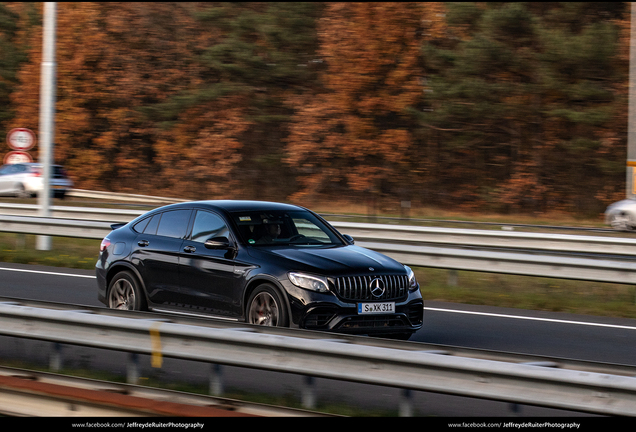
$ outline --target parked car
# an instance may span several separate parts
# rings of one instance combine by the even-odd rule
[[[43,187],[42,174],[42,165],[38,163],[21,163],[17,164],[7,164],[0,167],[0,195],[6,195],[20,197],[33,197],[40,193]],[[73,187],[73,183],[62,166],[52,164],[51,169],[50,187],[55,198],[64,198],[68,190]]]
[[[605,212],[605,222],[618,230],[631,230],[636,228],[636,199],[626,199],[614,203],[608,206]]]
[[[384,255],[355,245],[351,237],[340,233],[320,216],[305,208],[287,204],[252,201],[200,201],[168,205],[151,211],[126,224],[115,224],[112,231],[102,241],[96,268],[98,299],[110,308],[153,311],[229,319],[257,325],[279,326],[339,332],[378,335],[406,339],[423,324],[423,302],[419,285],[411,269]]]

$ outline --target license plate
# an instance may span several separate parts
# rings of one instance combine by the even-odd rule
[[[358,303],[358,314],[365,314],[388,313],[395,313],[395,302],[385,302],[383,303]]]

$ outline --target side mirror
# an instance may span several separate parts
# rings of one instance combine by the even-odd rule
[[[208,249],[216,249],[227,250],[224,258],[231,259],[235,259],[238,253],[238,248],[226,237],[215,237],[207,240],[203,245]]]
[[[204,246],[208,249],[229,249],[233,248],[233,247],[230,241],[227,237],[213,237],[215,238],[208,239],[204,244]]]
[[[355,243],[353,237],[347,234],[343,234],[343,236],[348,243],[352,245]]]

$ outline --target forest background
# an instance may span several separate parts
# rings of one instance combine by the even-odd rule
[[[625,197],[630,13],[629,3],[524,3],[292,3],[74,2],[57,4],[57,90],[54,161],[65,166],[78,188],[200,199],[259,199],[297,202],[309,206],[322,202],[363,202],[370,199],[388,207],[406,200],[417,205],[504,213],[557,211],[596,216],[610,203]],[[0,2],[0,137],[16,126],[29,128],[38,134],[43,3]]]

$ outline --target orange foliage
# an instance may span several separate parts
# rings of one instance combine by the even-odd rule
[[[56,52],[57,56],[57,95],[55,126],[55,161],[65,165],[78,185],[85,188],[112,189],[151,193],[155,185],[151,177],[149,157],[154,151],[154,126],[140,115],[138,108],[151,101],[161,100],[187,86],[193,74],[188,59],[182,56],[197,39],[194,22],[182,5],[166,3],[80,3],[58,3]],[[40,70],[42,34],[39,26],[31,39],[30,60],[20,72],[21,85],[12,95],[18,112],[13,122],[38,132]]]
[[[395,181],[408,171],[408,151],[413,145],[412,131],[408,128],[412,121],[406,112],[407,108],[417,104],[422,95],[419,62],[422,11],[419,4],[405,3],[330,3],[319,24],[320,56],[328,64],[323,79],[325,91],[313,96],[299,105],[288,142],[289,163],[297,165],[303,174],[301,180],[302,190],[292,198],[296,199],[311,194],[336,192],[338,188],[349,188],[358,192],[379,193],[383,182]]]

